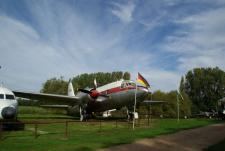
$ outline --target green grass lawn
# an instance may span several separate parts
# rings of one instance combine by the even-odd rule
[[[34,125],[26,125],[26,130],[17,132],[4,132],[2,138],[0,142],[0,150],[7,151],[17,151],[21,150],[38,151],[48,150],[61,151],[88,150],[95,150],[99,148],[103,148],[119,144],[130,143],[138,139],[154,137],[163,134],[173,133],[181,130],[208,125],[214,123],[218,123],[218,121],[206,119],[188,119],[186,120],[182,119],[179,123],[174,119],[158,119],[153,121],[149,127],[136,127],[135,130],[132,130],[132,124],[122,123],[118,123],[117,128],[115,122],[101,122],[101,131],[99,122],[92,123],[86,122],[69,123],[68,132],[69,130],[69,135],[66,140],[64,136],[65,128],[65,123],[57,124],[39,125],[38,128],[40,134],[38,138],[35,139],[33,133]],[[143,125],[143,122],[140,123]]]
[[[28,114],[32,115],[37,114],[56,114],[61,115],[59,114],[63,115],[62,114],[66,115],[67,111],[66,113],[66,110],[54,108],[47,108],[36,106],[19,106],[18,111],[20,116],[20,114]]]

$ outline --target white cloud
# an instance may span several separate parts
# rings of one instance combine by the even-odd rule
[[[181,74],[176,72],[177,71],[169,71],[157,68],[153,68],[147,71],[143,70],[141,70],[146,72],[142,75],[148,80],[150,85],[151,85],[152,91],[160,90],[167,91],[167,92],[178,88],[180,80],[182,75]]]
[[[176,0],[164,0],[164,1],[168,6],[172,6],[176,5],[182,1]]]
[[[1,53],[0,58],[2,66],[3,66],[1,70],[3,79],[5,84],[9,83],[14,88],[19,88],[18,85],[20,85],[20,88],[25,88],[24,85],[29,86],[25,89],[33,88],[33,85],[38,85],[35,87],[40,87],[41,84],[46,77],[59,75],[58,69],[52,67],[62,67],[60,62],[64,59],[59,55],[55,49],[47,44],[41,40],[38,33],[30,26],[19,21],[5,16],[1,16],[0,29],[1,36],[0,47]],[[23,83],[23,81],[27,81],[27,84]],[[17,83],[22,82],[19,84]]]
[[[12,89],[29,90],[40,90],[42,83],[49,78],[62,75],[69,79],[72,76],[86,72],[112,71],[117,70],[131,71],[137,66],[135,61],[138,57],[139,62],[138,66],[146,66],[145,64],[151,57],[151,55],[147,55],[143,56],[137,52],[131,52],[122,46],[116,44],[122,42],[120,30],[112,29],[109,32],[95,31],[91,24],[80,19],[75,16],[69,16],[72,18],[61,16],[66,19],[62,22],[66,25],[61,27],[59,30],[64,30],[64,34],[57,33],[52,36],[52,32],[59,29],[49,29],[49,32],[45,33],[44,37],[31,26],[30,25],[19,20],[14,19],[7,16],[1,16],[0,31],[0,35],[1,39],[0,43],[1,57],[0,55],[1,65],[4,67],[1,69],[3,82]],[[45,23],[44,18],[38,18],[37,19],[40,24]],[[74,29],[74,24],[78,25]],[[78,33],[82,31],[82,35]]]
[[[54,2],[54,6],[50,1],[27,1],[26,5],[28,10],[27,15],[33,20],[27,22],[8,16],[4,16],[0,14],[0,63],[3,67],[0,71],[0,77],[11,89],[30,90],[40,90],[42,84],[46,79],[62,75],[67,79],[72,76],[86,72],[112,71],[119,70],[128,71],[132,73],[132,78],[135,79],[137,72],[141,72],[152,85],[153,90],[159,89],[167,91],[177,88],[180,80],[180,76],[193,67],[206,66],[218,66],[225,70],[225,65],[223,57],[225,55],[224,46],[225,22],[223,16],[225,12],[223,8],[204,12],[182,18],[178,15],[170,13],[171,9],[165,9],[160,4],[152,5],[149,3],[143,11],[141,5],[136,5],[130,1],[126,4],[113,3],[113,10],[103,15],[110,15],[108,17],[118,17],[124,24],[117,21],[107,27],[104,20],[90,20],[83,16],[82,12],[77,11],[73,6],[58,2]],[[155,41],[158,49],[151,51],[155,49],[154,44],[150,43],[149,46],[140,46],[140,43],[147,43],[152,34],[153,28],[157,31],[158,27],[168,29],[163,26],[169,23],[174,23],[181,27],[172,34],[167,37],[166,41]],[[144,25],[146,29],[138,24],[128,24],[134,20],[132,19],[135,14],[135,21]],[[166,0],[169,6],[175,6],[177,1]],[[132,40],[138,43],[133,47],[128,46]],[[161,40],[160,33],[155,36]],[[152,7],[154,11],[147,11]],[[175,66],[171,70],[169,66]],[[142,13],[137,15],[138,10]],[[112,19],[107,18],[111,23]],[[174,59],[169,61],[170,58]]]
[[[224,43],[225,39],[225,19],[223,14],[225,14],[225,8],[219,8],[221,9],[216,9],[199,13],[200,14],[191,15],[180,20],[176,21],[177,24],[182,25],[182,29],[178,30],[172,35],[168,37],[165,45],[163,45],[162,49],[169,51],[173,53],[178,53],[182,58],[178,59],[179,63],[178,68],[184,71],[189,70],[194,67],[213,67],[218,66],[223,69],[225,69],[225,64],[223,56],[225,56],[225,47]]]
[[[211,56],[204,56],[202,55],[194,57],[187,58],[189,57],[183,58],[179,58],[179,62],[181,63],[178,67],[180,70],[196,68],[197,67],[213,67],[217,66],[222,67],[224,66],[224,62],[223,57],[222,57],[218,54],[219,55]]]
[[[132,21],[133,20],[133,16],[132,15],[135,8],[134,2],[133,4],[130,0],[127,4],[113,3],[113,4],[116,8],[112,10],[112,13],[116,16],[122,21],[125,23],[128,23]]]

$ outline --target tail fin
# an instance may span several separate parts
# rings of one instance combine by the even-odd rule
[[[75,96],[73,87],[71,79],[69,80],[68,89],[68,96]]]
[[[94,82],[94,87],[96,90],[97,86],[97,82],[95,77]]]

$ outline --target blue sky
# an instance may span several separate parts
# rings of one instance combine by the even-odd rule
[[[169,91],[177,88],[181,77],[189,70],[195,67],[218,67],[225,70],[225,1],[223,0],[206,0],[202,1],[194,0],[122,0],[118,1],[110,0],[28,0],[24,1],[10,0],[0,0],[0,65],[3,67],[0,70],[0,78],[4,85],[12,89],[38,91],[41,89],[43,83],[49,78],[62,76],[67,80],[72,77],[82,73],[101,72],[108,72],[121,70],[128,71],[132,74],[132,79],[135,79],[138,71],[151,83],[153,91],[159,89],[165,91]]]

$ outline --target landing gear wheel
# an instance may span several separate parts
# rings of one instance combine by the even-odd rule
[[[127,121],[132,121],[134,117],[134,115],[132,111],[127,110]]]
[[[80,121],[85,121],[87,117],[86,114],[86,110],[81,107],[80,108]]]

